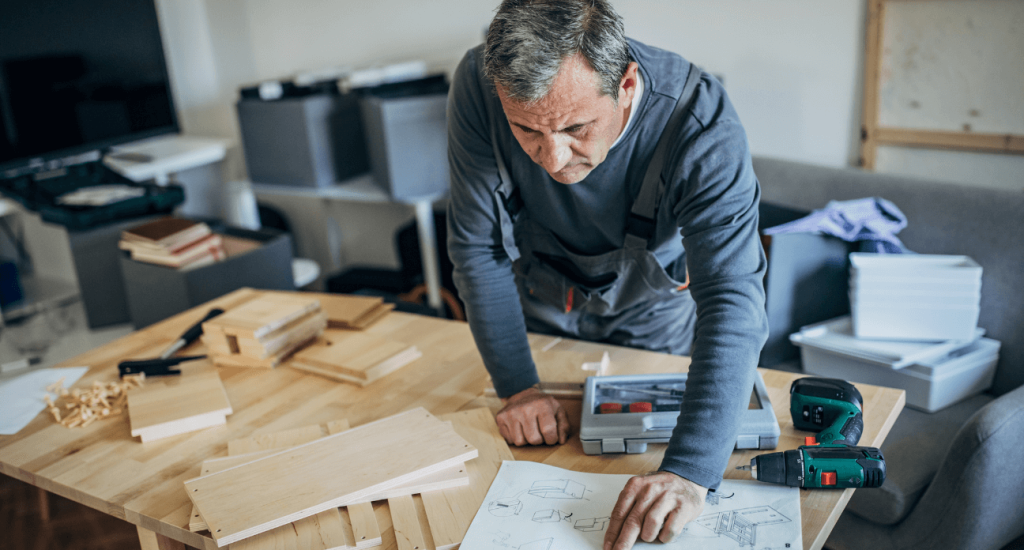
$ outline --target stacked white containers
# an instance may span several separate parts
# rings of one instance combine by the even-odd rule
[[[852,253],[850,257],[850,300],[854,335],[859,338],[930,341],[953,340],[972,340],[979,318],[982,268],[968,256],[901,254],[897,255]]]
[[[984,331],[978,328],[982,268],[969,257],[938,255],[885,255],[853,253],[850,257],[850,302],[852,315],[810,326],[789,337],[800,349],[803,366],[806,373],[907,390],[907,407],[933,412],[990,388],[998,360],[999,342],[981,337]]]

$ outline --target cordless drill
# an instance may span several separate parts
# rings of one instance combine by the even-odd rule
[[[750,466],[742,466],[737,469],[750,470],[755,480],[806,488],[868,488],[881,486],[885,477],[885,464],[883,455],[878,448],[856,446],[863,432],[862,397],[853,385],[841,380],[811,377],[795,380],[791,386],[791,415],[795,429],[819,432],[805,439],[805,445],[794,450],[760,455],[752,459]]]

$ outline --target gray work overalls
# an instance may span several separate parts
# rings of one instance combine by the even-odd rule
[[[673,262],[668,273],[649,249],[649,242],[654,234],[655,214],[665,185],[661,175],[670,142],[684,120],[702,71],[691,64],[687,79],[673,112],[663,130],[630,213],[623,247],[600,255],[581,255],[570,250],[552,233],[534,220],[522,206],[517,189],[498,146],[496,128],[505,121],[502,113],[492,113],[492,142],[501,183],[494,193],[499,212],[503,247],[513,263],[515,278],[528,329],[532,331],[682,355],[689,355],[694,335],[695,305],[687,288],[689,282],[683,261]]]

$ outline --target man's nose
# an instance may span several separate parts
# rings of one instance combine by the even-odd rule
[[[551,134],[543,137],[538,145],[538,149],[536,155],[537,162],[549,173],[556,173],[563,169],[570,160],[572,156],[572,152],[569,145],[569,140],[564,137],[557,134]]]

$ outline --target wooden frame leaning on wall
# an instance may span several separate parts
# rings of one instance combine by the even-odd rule
[[[869,170],[875,169],[877,147],[886,145],[894,146],[976,151],[993,153],[1024,154],[1024,135],[1015,134],[981,133],[966,131],[948,131],[880,126],[879,101],[883,53],[885,48],[883,29],[887,4],[897,2],[925,2],[933,0],[868,0],[864,81],[864,95],[862,115],[860,167]]]

